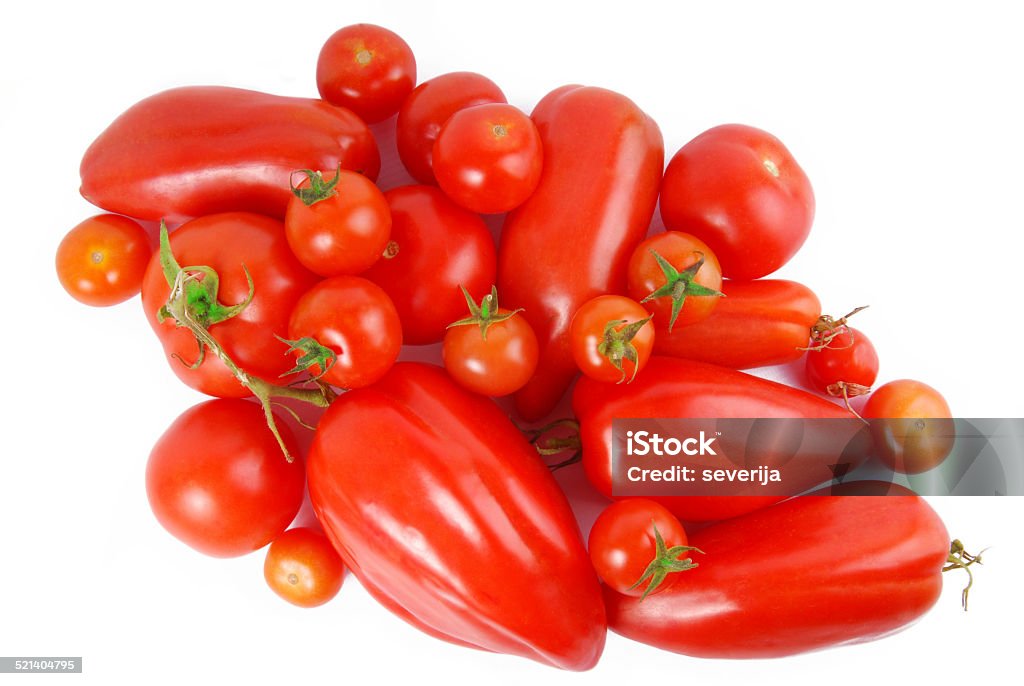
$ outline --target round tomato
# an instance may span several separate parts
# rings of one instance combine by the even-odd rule
[[[172,535],[202,553],[217,557],[235,557],[262,548],[282,533],[295,517],[303,500],[305,473],[302,461],[288,462],[267,425],[264,411],[258,404],[238,399],[217,399],[196,405],[180,415],[155,444],[146,466],[146,490],[150,505],[158,521]],[[290,453],[296,454],[294,438],[282,421],[277,419],[277,426]]]
[[[56,255],[56,268],[59,280],[66,292],[78,301],[91,306],[110,306],[127,300],[140,292],[144,273],[153,250],[153,243],[141,225],[129,218],[111,214],[102,214],[87,219],[71,229],[59,245]]]
[[[540,179],[543,155],[540,135],[530,117],[514,106],[502,103],[492,103],[465,108],[453,114],[441,128],[433,148],[433,171],[442,190],[459,205],[481,214],[502,213],[517,207],[533,193]]]
[[[684,326],[702,321],[712,314],[721,296],[722,280],[721,268],[716,256],[704,242],[691,235],[674,231],[667,231],[650,237],[639,244],[631,256],[628,267],[628,292],[631,298],[639,300],[654,317],[655,325],[663,327],[671,332],[675,326]]]
[[[676,578],[675,573],[697,567],[687,553],[697,549],[687,546],[687,534],[677,518],[663,506],[653,501],[639,498],[616,501],[603,510],[594,523],[588,538],[589,553],[596,571],[607,586],[621,594],[645,597],[670,587]]]
[[[538,360],[538,342],[531,326],[518,312],[498,308],[497,289],[493,288],[478,307],[466,290],[462,290],[469,307],[471,316],[451,324],[444,336],[442,352],[443,363],[450,376],[463,387],[480,394],[497,397],[509,394],[519,389],[533,376]]]
[[[283,532],[269,546],[264,565],[264,577],[268,585],[278,596],[299,607],[314,607],[322,605],[336,596],[343,584],[345,569],[341,559],[326,536],[321,531],[312,528],[296,527]]]
[[[822,347],[812,349],[807,352],[805,369],[808,381],[815,390],[839,397],[851,397],[868,393],[878,374],[879,368],[879,358],[871,341],[861,331],[845,326],[844,329],[832,335],[828,343]]]
[[[432,156],[433,146],[442,126],[451,115],[464,108],[485,103],[506,103],[506,97],[497,85],[482,75],[471,72],[452,72],[435,77],[418,85],[401,106],[396,125],[396,144],[401,161],[410,174],[420,183],[431,184],[435,182],[432,166]]]
[[[929,385],[913,380],[903,379],[890,382],[877,389],[870,395],[861,415],[870,420],[875,446],[882,461],[894,471],[905,474],[917,474],[931,469],[942,463],[953,449],[956,431],[950,408],[942,395]]]
[[[320,96],[329,103],[349,108],[367,123],[374,123],[395,115],[416,84],[416,63],[414,55],[407,43],[395,33],[382,27],[364,23],[344,27],[329,37],[322,48],[317,63],[316,80]]]
[[[495,280],[497,258],[494,242],[486,225],[478,215],[458,206],[435,187],[412,185],[393,189],[385,193],[393,221],[390,241],[382,259],[362,275],[380,285],[392,299],[401,319],[404,342],[413,345],[435,343],[442,340],[448,325],[463,315],[466,303],[458,288],[463,287],[475,298],[486,294]]]
[[[569,334],[571,351],[578,367],[586,375],[599,381],[620,383],[631,382],[645,365],[650,355],[654,342],[654,327],[651,321],[651,315],[637,302],[623,296],[613,295],[602,295],[588,301],[579,308],[571,321]]]
[[[288,246],[283,225],[280,221],[254,213],[233,212],[205,216],[186,223],[170,234],[169,241],[173,255],[182,267],[207,265],[219,274],[219,301],[226,306],[244,302],[249,294],[247,271],[253,282],[253,299],[238,315],[209,327],[209,332],[243,371],[272,381],[289,370],[291,362],[277,336],[287,336],[289,314],[298,298],[318,280],[299,263]],[[159,260],[159,254],[155,254],[148,265],[142,286],[142,299],[147,319],[161,341],[171,368],[184,383],[202,392],[219,397],[245,397],[251,393],[215,355],[205,354],[196,369],[189,366],[199,358],[199,347],[195,338],[186,328],[177,327],[172,319],[158,320],[158,313],[169,297],[170,289]]]
[[[355,388],[369,385],[384,375],[397,359],[402,343],[402,331],[398,313],[387,294],[377,284],[357,276],[336,276],[318,283],[298,300],[292,312],[288,328],[288,337],[300,356],[310,353],[326,355],[322,362],[309,368],[310,373],[334,385],[344,388]],[[302,347],[302,340],[312,339],[312,349]]]
[[[362,273],[379,259],[388,241],[391,227],[390,212],[383,194],[372,181],[360,174],[340,169],[332,179],[326,181],[319,172],[306,172],[308,178],[298,187],[288,205],[284,221],[288,243],[298,259],[305,267],[322,276]]]
[[[724,276],[734,279],[755,279],[774,272],[789,260],[803,244],[811,228],[815,206],[813,191],[806,175],[782,143],[769,133],[752,127],[732,124],[716,127],[704,132],[682,147],[670,161],[662,181],[660,201],[661,215],[667,229],[691,233],[707,243],[719,258]]]

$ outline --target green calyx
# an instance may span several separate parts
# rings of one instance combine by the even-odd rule
[[[696,262],[680,272],[669,262],[656,251],[652,249],[650,251],[666,278],[666,283],[662,286],[646,296],[639,302],[644,303],[662,297],[670,297],[672,301],[671,315],[667,331],[671,332],[687,296],[713,296],[724,297],[723,293],[695,282],[696,275],[704,264],[705,260],[704,254],[699,251],[693,251],[698,257]]]
[[[487,339],[487,330],[492,324],[507,320],[521,312],[523,308],[499,313],[498,296],[496,286],[492,286],[490,293],[484,296],[479,305],[474,300],[466,288],[459,285],[470,312],[470,316],[449,324],[447,328],[471,325],[479,326],[483,341]]]
[[[305,174],[309,184],[300,188],[290,183],[291,191],[297,197],[308,207],[316,203],[327,199],[337,194],[336,187],[340,179],[341,167],[330,181],[325,181],[320,172],[306,169],[295,172]]]
[[[289,346],[285,354],[290,354],[297,351],[302,353],[297,359],[294,367],[281,375],[283,377],[298,373],[310,371],[314,366],[319,368],[319,372],[311,377],[313,381],[320,379],[333,365],[338,360],[335,352],[312,337],[304,337],[297,340],[289,340],[276,335],[278,340]]]
[[[602,342],[598,344],[597,352],[607,359],[622,375],[617,383],[630,382],[634,380],[638,370],[638,352],[632,341],[639,332],[651,319],[653,315],[630,324],[627,320],[611,320],[604,327]],[[624,359],[633,363],[633,373],[627,382],[623,364]]]
[[[655,556],[649,564],[642,575],[629,589],[635,589],[640,587],[645,581],[649,581],[641,596],[641,601],[658,588],[669,574],[685,571],[700,566],[690,558],[679,559],[682,554],[692,551],[704,554],[700,549],[691,546],[679,545],[668,549],[656,525],[652,519],[656,547]]]

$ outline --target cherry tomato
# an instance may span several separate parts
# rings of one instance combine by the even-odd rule
[[[60,283],[68,294],[83,304],[100,307],[113,305],[127,300],[140,292],[145,271],[153,250],[153,243],[143,228],[136,222],[126,217],[110,214],[102,214],[87,219],[71,229],[61,242],[56,252],[56,269]]]
[[[495,281],[496,253],[494,241],[480,216],[456,205],[436,187],[413,185],[393,189],[385,193],[393,220],[391,239],[382,259],[362,275],[381,286],[391,298],[401,318],[404,343],[416,345],[440,342],[448,325],[463,315],[466,304],[458,288],[464,286],[473,297],[482,297]]]
[[[269,546],[264,565],[264,577],[269,587],[280,597],[296,606],[309,608],[322,605],[335,597],[343,584],[345,568],[340,557],[328,539],[321,531],[312,528],[296,527],[283,532]]]
[[[915,474],[930,470],[943,462],[952,450],[955,440],[955,427],[950,409],[945,399],[936,389],[919,381],[904,379],[890,382],[876,389],[870,396],[861,413],[863,417],[870,419],[875,445],[883,462],[897,473]]]
[[[405,41],[392,31],[379,26],[364,23],[347,26],[334,33],[325,43],[318,58],[316,77],[319,93],[326,102],[350,109],[367,123],[374,123],[395,115],[416,84],[416,62],[413,52]]]
[[[384,375],[396,360],[402,344],[402,331],[398,313],[387,294],[377,284],[357,276],[336,276],[318,283],[299,299],[292,312],[288,327],[289,338],[300,358],[307,353],[328,355],[309,369],[310,373],[334,385],[346,388],[355,388],[369,385]],[[312,350],[301,348],[302,339],[309,337],[316,342]]]
[[[214,557],[235,557],[263,548],[284,531],[297,514],[303,498],[305,475],[302,461],[288,462],[267,425],[263,409],[258,404],[238,399],[219,399],[205,402],[188,409],[176,419],[155,444],[146,466],[146,492],[155,517],[169,533],[198,551]],[[277,426],[291,454],[297,454],[293,436],[281,420],[277,419]]]
[[[530,117],[514,106],[502,103],[492,103],[465,108],[452,115],[441,128],[433,148],[433,170],[438,183],[444,192],[461,206],[481,214],[502,213],[517,207],[533,193],[540,179],[543,155],[540,135]]]
[[[496,287],[489,293],[478,307],[469,294],[463,291],[472,316],[452,323],[444,335],[442,354],[444,366],[451,377],[463,387],[482,395],[503,396],[518,390],[532,377],[538,361],[538,341],[528,322],[516,311],[498,308]]]
[[[401,106],[396,125],[396,144],[401,161],[410,174],[421,183],[428,184],[436,183],[432,167],[432,156],[433,146],[442,126],[451,115],[464,108],[485,103],[506,103],[506,97],[496,84],[482,75],[471,72],[452,72],[435,77],[418,85]]]
[[[876,350],[868,338],[861,331],[845,326],[842,331],[837,332],[824,347],[808,350],[806,357],[805,369],[808,381],[815,390],[839,397],[852,397],[869,392],[877,377],[879,368],[879,360]]]
[[[308,175],[296,190],[288,206],[284,221],[288,243],[298,259],[306,268],[322,276],[362,273],[379,259],[388,241],[391,227],[391,216],[383,194],[374,183],[361,174],[340,169],[334,178],[325,179],[319,172]]]
[[[582,372],[595,380],[618,383],[632,381],[648,360],[654,343],[654,329],[649,313],[637,302],[623,296],[603,295],[587,301],[576,312],[570,325],[570,344],[573,357]]]
[[[640,498],[632,498],[615,502],[602,511],[594,523],[589,535],[588,546],[590,557],[598,574],[607,586],[622,594],[645,597],[668,588],[676,579],[676,572],[684,571],[697,566],[689,553],[695,550],[687,545],[687,535],[682,525],[670,511],[656,502]]]
[[[654,317],[655,326],[673,330],[675,326],[684,326],[702,321],[712,314],[721,296],[722,280],[721,269],[716,256],[704,242],[691,235],[674,231],[667,231],[650,237],[639,244],[631,256],[628,267],[628,292],[631,298],[641,302]]]
[[[661,186],[661,214],[667,229],[691,233],[706,242],[719,258],[724,276],[735,279],[755,279],[774,272],[789,260],[803,244],[811,228],[815,206],[812,188],[805,174],[782,143],[769,133],[752,127],[732,124],[715,127],[699,135],[680,149],[668,164]]]

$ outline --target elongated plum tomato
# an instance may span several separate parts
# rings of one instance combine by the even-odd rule
[[[595,380],[616,383],[631,382],[645,365],[650,355],[654,342],[654,327],[650,320],[651,316],[639,303],[623,296],[613,295],[602,295],[584,303],[574,315],[570,327],[570,344],[573,357],[582,372]]]
[[[392,31],[376,25],[363,23],[344,27],[330,36],[322,48],[318,58],[316,77],[319,93],[325,101],[351,110],[367,123],[379,122],[397,113],[403,102],[416,84],[416,62],[413,52],[405,41]]]
[[[155,444],[146,466],[146,490],[150,505],[158,521],[172,535],[202,553],[217,557],[235,557],[263,548],[284,531],[294,518],[302,502],[305,479],[304,467],[300,460],[289,463],[267,425],[263,409],[258,404],[238,399],[219,399],[205,402],[188,409],[176,419]],[[275,422],[291,454],[297,454],[293,436],[279,417]]]
[[[877,377],[879,368],[879,361],[877,353],[871,341],[861,331],[851,328],[847,328],[832,337],[826,346],[819,349],[812,349],[807,352],[805,367],[808,382],[817,391],[838,397],[852,397],[869,392]]]
[[[927,471],[941,464],[954,448],[956,429],[949,406],[940,392],[924,383],[907,378],[887,383],[874,391],[861,412],[862,416],[871,420],[872,432],[879,455],[884,463],[896,472],[907,474],[915,474]]]
[[[345,570],[341,559],[326,536],[316,528],[297,527],[284,531],[269,546],[264,565],[264,576],[268,585],[279,597],[299,607],[315,607],[323,604],[335,597],[343,584]]]
[[[153,250],[153,243],[143,228],[134,220],[118,215],[102,214],[87,219],[71,229],[59,245],[56,255],[56,269],[61,284],[67,293],[83,304],[99,307],[114,305],[129,299],[140,292],[145,271]]]
[[[543,152],[540,136],[530,117],[514,106],[502,103],[494,103],[470,107],[454,113],[441,128],[433,147],[433,170],[440,188],[459,205],[482,214],[507,212],[524,202],[535,190],[541,175]]]

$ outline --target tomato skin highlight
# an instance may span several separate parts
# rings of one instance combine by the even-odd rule
[[[250,211],[282,218],[290,198],[289,177],[296,169],[353,169],[375,180],[381,164],[375,140],[366,125],[350,111],[319,100],[278,96],[242,89],[208,86],[191,86],[164,91],[136,103],[116,119],[88,148],[80,166],[82,196],[103,209],[141,219],[179,221],[225,211]]]
[[[155,444],[146,466],[146,492],[155,517],[169,533],[199,552],[216,557],[240,556],[263,547],[285,530],[295,517],[302,502],[305,477],[302,461],[287,462],[276,440],[267,426],[263,410],[258,404],[236,399],[219,399],[204,402],[187,410],[175,420]],[[277,426],[291,454],[298,454],[292,434],[278,417]]]
[[[320,530],[304,527],[296,527],[285,531],[272,541],[268,549],[264,565],[264,576],[268,585],[279,597],[296,606],[307,608],[323,605],[337,595],[343,584],[345,570],[341,559],[326,536]]]
[[[810,231],[815,209],[814,195],[808,178],[781,141],[767,132],[749,126],[729,124],[707,130],[683,146],[670,161],[662,181],[660,210],[666,229],[690,233],[705,241],[717,255],[725,278],[750,280],[766,276],[783,266],[801,247]]]
[[[670,331],[656,319],[655,354],[693,360],[738,369],[745,369],[791,362],[802,356],[809,340],[810,329],[821,315],[821,305],[816,295],[803,284],[787,280],[723,281],[721,290],[726,296],[719,298],[714,310],[704,321]]]
[[[308,464],[310,494],[315,513],[348,567],[372,595],[402,618],[430,634],[463,645],[522,656],[565,669],[584,670],[594,666],[603,648],[606,631],[599,586],[566,498],[530,444],[492,401],[459,388],[440,368],[420,363],[400,362],[377,384],[341,395],[320,420]]]
[[[699,567],[680,574],[671,588],[642,600],[604,590],[611,629],[628,638],[686,655],[711,658],[761,658],[778,657],[884,637],[909,625],[934,605],[941,591],[943,569],[951,542],[942,521],[924,500],[916,496],[863,497],[851,496],[813,496],[798,498],[700,530],[691,537],[691,544],[703,550]]]
[[[85,220],[71,229],[58,246],[55,263],[60,283],[67,293],[83,304],[99,307],[111,306],[126,301],[139,293],[146,267],[153,252],[153,243],[141,225],[131,219],[119,215],[101,214]]]
[[[595,87],[570,87],[542,100],[532,117],[542,138],[544,162],[540,183],[529,199],[506,217],[499,245],[498,288],[507,307],[522,308],[542,347],[537,371],[529,383],[514,396],[517,412],[526,420],[539,420],[553,409],[578,371],[569,346],[569,328],[572,315],[585,301],[606,293],[625,293],[627,263],[634,248],[645,236],[657,199],[664,156],[663,141],[657,125],[630,100],[614,92]]]

